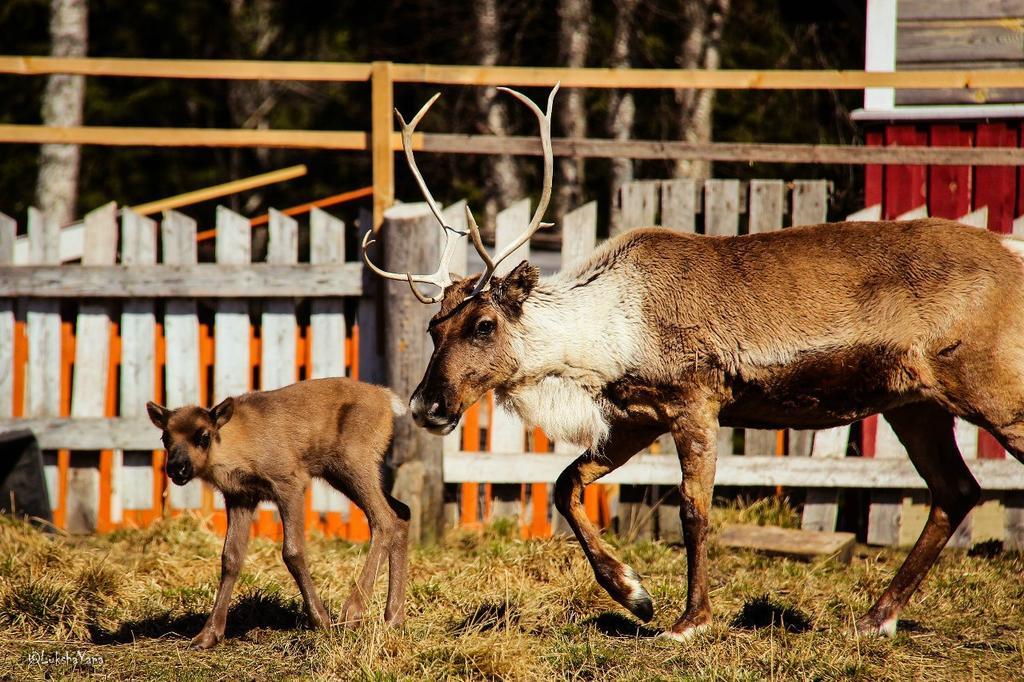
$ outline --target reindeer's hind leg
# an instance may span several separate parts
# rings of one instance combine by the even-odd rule
[[[343,608],[343,622],[350,627],[357,627],[361,622],[373,589],[376,577],[385,560],[389,562],[389,588],[384,619],[391,625],[400,626],[404,619],[404,601],[406,574],[409,510],[407,506],[386,494],[378,471],[367,471],[357,477],[350,472],[330,477],[329,482],[352,500],[366,515],[371,534],[366,560],[354,587]],[[348,461],[370,461],[350,457]]]
[[[887,589],[870,610],[857,623],[857,631],[863,634],[894,634],[899,613],[919,586],[950,537],[979,499],[980,488],[963,459],[955,442],[953,416],[941,407],[931,403],[920,403],[901,407],[884,414],[905,447],[913,464],[925,481],[931,493],[931,510],[922,533]]]
[[[283,537],[282,556],[286,566],[296,582],[302,595],[307,613],[313,627],[324,628],[330,626],[330,618],[318,594],[308,569],[305,559],[304,521],[305,503],[305,489],[296,486],[284,492],[278,500],[278,505],[283,527]]]
[[[653,604],[650,596],[643,587],[636,572],[616,558],[610,549],[601,539],[599,533],[586,515],[582,502],[582,494],[587,485],[619,467],[661,434],[657,430],[614,429],[608,439],[601,447],[589,450],[578,458],[563,471],[556,482],[554,492],[556,507],[569,523],[594,570],[597,581],[618,602],[643,621],[648,622],[653,617]]]

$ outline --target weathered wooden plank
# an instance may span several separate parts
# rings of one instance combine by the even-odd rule
[[[1024,17],[1024,0],[972,0],[968,3],[961,0],[899,0],[897,7],[898,21],[923,20],[1003,19]]]
[[[443,526],[442,442],[414,424],[409,414],[396,419],[391,463],[395,470],[394,495],[411,507],[410,537],[414,543],[438,538]],[[386,281],[381,289],[384,306],[384,332],[387,385],[400,395],[410,396],[421,378],[431,353],[429,338],[425,332],[430,318],[437,309],[437,305],[425,305],[413,298],[406,282]],[[436,267],[440,256],[437,237],[438,225],[425,203],[395,205],[386,211],[381,234],[383,245],[383,267],[390,271],[430,272]]]
[[[0,297],[0,419],[13,416],[14,394],[14,345],[15,319],[14,300]],[[5,214],[0,213],[0,266],[14,263],[14,246],[16,234],[16,221]]]
[[[738,234],[740,209],[739,202],[740,183],[736,180],[709,179],[704,182],[704,234],[711,236],[733,236]],[[734,454],[734,429],[721,426],[718,431],[717,449],[719,457]]]
[[[346,331],[343,300],[339,298],[325,298],[312,300],[310,306],[311,378],[337,377],[345,375],[344,354]],[[320,208],[313,208],[310,213],[310,262],[316,264],[332,264],[343,263],[345,259],[345,223]],[[319,513],[338,513],[343,519],[349,511],[349,502],[341,493],[321,479],[314,479],[312,486],[312,509]]]
[[[247,301],[221,300],[216,303],[215,330],[214,403],[227,397],[245,392],[250,389],[250,321]],[[217,209],[217,225],[215,254],[218,266],[248,264],[251,260],[251,234],[249,220],[220,205]]]
[[[790,529],[771,526],[760,526],[749,524],[726,524],[717,537],[717,543],[725,547],[752,550],[767,554],[805,560],[814,560],[826,557],[835,557],[840,563],[850,563],[855,543],[855,535],[851,533],[843,533]]]
[[[926,490],[926,485],[908,459],[884,459],[853,457],[831,459],[815,457],[775,457],[734,455],[719,458],[716,470],[716,485],[733,486],[831,488],[901,489]],[[445,482],[553,482],[576,455],[568,453],[538,454],[518,452],[461,452],[445,457]],[[624,483],[636,485],[679,485],[681,475],[677,459],[657,454],[640,454],[602,479],[601,483]],[[1012,460],[993,460],[977,459],[967,463],[984,490],[1024,490],[1024,467]]]
[[[700,194],[702,183],[691,178],[681,178],[670,180],[666,180],[661,183],[661,214],[660,225],[681,232],[692,233],[696,232],[696,215],[699,211],[700,205]]]
[[[1024,31],[1021,20],[1014,21],[968,22],[905,22],[899,26],[897,41],[897,62],[902,64],[910,62],[916,63],[942,61],[973,60],[1018,60],[1024,52]]]
[[[328,265],[255,263],[251,264],[228,264],[162,265],[127,267],[117,266],[26,266],[0,267],[0,289],[15,296],[30,298],[165,298],[169,297],[252,298],[282,298],[358,296],[362,294],[361,277],[362,265],[358,263]]]
[[[633,181],[625,184],[620,188],[621,232],[638,227],[647,227],[657,225],[656,221],[658,209],[658,197],[659,183],[655,181]]]
[[[145,299],[132,299],[124,301],[121,318],[120,415],[125,418],[146,419],[145,402],[156,399],[155,371],[156,361],[156,326],[154,301]],[[154,486],[153,450],[118,451],[114,453],[111,517],[115,524],[121,521],[122,510],[151,510],[155,507]],[[157,261],[157,226],[155,221],[126,208],[121,212],[122,236],[121,263],[127,266],[152,265]]]
[[[496,450],[520,451],[525,449],[525,436],[526,430],[521,419],[498,406],[492,415],[491,430],[491,447]],[[496,218],[496,234],[495,239],[497,251],[501,251],[518,237],[529,222],[530,216],[530,202],[528,198],[518,201],[499,213]],[[521,510],[521,490],[519,485],[492,485],[492,518],[506,518],[519,519]],[[499,265],[496,272],[498,276],[506,274],[523,260],[529,260],[530,254],[529,241],[521,246]]]
[[[87,302],[80,303],[76,323],[76,339],[71,408],[71,417],[105,417],[109,373],[111,312],[108,304]],[[65,529],[72,533],[89,533],[97,530],[99,521],[100,489],[99,452],[75,450],[71,454],[65,498],[66,502]],[[84,244],[82,260],[84,265],[105,265],[114,263],[117,251],[117,225],[115,204],[109,203],[87,214],[85,221]]]
[[[801,526],[804,530],[825,531],[835,531],[838,514],[837,491],[811,487],[807,492],[805,503],[802,514]],[[814,432],[810,456],[819,459],[829,459],[844,458],[848,447],[850,430],[848,425]]]
[[[820,224],[827,221],[829,181],[825,180],[797,180],[793,182],[792,203],[792,226]]]
[[[260,390],[270,390],[292,384],[297,380],[296,351],[296,341],[297,327],[294,301],[282,299],[264,301],[261,319],[261,340]],[[279,265],[295,264],[298,260],[298,222],[276,210],[271,208],[268,228],[269,234],[267,263]]]
[[[897,91],[895,101],[898,106],[909,105],[960,104],[966,105],[983,104],[1008,104],[1024,102],[1024,88],[964,89],[951,89],[937,90],[913,89]]]
[[[199,325],[196,300],[187,298],[171,298],[165,302],[164,329],[166,345],[165,382],[166,404],[171,407],[202,403],[200,376]],[[163,262],[170,265],[190,265],[197,262],[196,222],[183,214],[168,210],[164,215],[161,227]],[[168,497],[171,506],[176,509],[199,509],[202,501],[202,486],[197,479],[182,487],[168,483]]]
[[[785,204],[785,184],[780,180],[762,180],[756,179],[750,181],[749,192],[748,233],[753,234],[768,232],[781,229],[783,225],[783,219]],[[744,454],[749,455],[767,455],[776,454],[778,430],[744,429]]]
[[[30,361],[27,367],[25,406],[25,417],[56,417],[60,411],[61,351],[61,322],[58,301],[47,299],[34,299],[26,302],[26,328]],[[55,221],[34,208],[29,208],[27,230],[29,242],[28,262],[34,264],[53,264],[59,262],[59,227]],[[51,507],[56,510],[60,503],[60,482],[56,454],[44,452],[44,470]]]
[[[590,255],[596,247],[597,223],[597,202],[593,201],[567,213],[563,216],[562,227],[561,268],[566,269],[574,263],[580,261]]]

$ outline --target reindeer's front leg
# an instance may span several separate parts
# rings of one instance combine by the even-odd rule
[[[635,571],[617,559],[588,518],[582,505],[582,494],[587,485],[620,466],[661,434],[656,429],[633,429],[616,427],[602,446],[587,451],[566,468],[559,477],[555,486],[555,503],[558,510],[567,520],[592,566],[597,580],[614,599],[643,621],[648,622],[653,617],[653,603]]]
[[[224,637],[227,613],[233,587],[244,561],[250,535],[254,504],[226,498],[225,503],[227,514],[227,528],[222,556],[222,572],[213,610],[202,630],[191,642],[192,647],[207,649],[219,643]]]
[[[680,460],[682,473],[680,513],[687,556],[687,608],[680,618],[663,636],[680,640],[688,639],[711,623],[711,610],[708,589],[707,564],[707,547],[708,525],[715,476],[717,420],[707,414],[706,416],[690,416],[676,422],[672,431]]]

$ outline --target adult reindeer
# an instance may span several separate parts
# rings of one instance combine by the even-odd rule
[[[486,267],[482,275],[454,278],[447,270],[454,238],[415,165],[410,136],[434,98],[402,130],[410,168],[449,241],[437,272],[427,276],[380,271],[366,256],[370,233],[363,240],[365,262],[383,277],[408,281],[419,301],[442,304],[428,327],[436,348],[410,403],[418,424],[440,435],[454,430],[463,411],[492,388],[503,404],[552,437],[587,448],[557,479],[555,505],[570,523],[601,585],[620,603],[645,622],[653,616],[652,601],[635,571],[615,558],[585,514],[580,497],[585,486],[617,468],[667,430],[675,439],[682,471],[681,512],[688,566],[687,610],[664,635],[683,640],[710,623],[706,547],[719,427],[823,429],[882,413],[891,424],[931,491],[932,505],[925,529],[886,591],[856,626],[861,633],[894,634],[898,615],[981,493],[954,440],[954,416],[989,430],[1017,459],[1024,459],[1024,264],[1022,244],[946,220],[835,223],[736,237],[704,237],[655,228],[636,229],[607,242],[583,262],[543,280],[526,261],[501,278],[494,269],[539,228],[552,191],[551,107],[557,85],[544,113],[530,100],[512,90],[539,118],[544,162],[544,192],[531,222],[515,242],[492,259],[483,247],[475,221],[467,209],[470,236]],[[428,296],[416,287],[423,282],[443,290]]]

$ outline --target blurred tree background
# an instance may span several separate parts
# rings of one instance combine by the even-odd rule
[[[559,0],[455,3],[432,0],[399,0],[316,2],[309,0],[185,0],[181,2],[88,0],[88,55],[109,57],[262,59],[413,62],[547,66],[571,63],[666,68],[691,65],[730,68],[799,69],[863,69],[864,5],[852,0],[789,3],[778,0]],[[329,129],[369,129],[369,84],[299,83],[111,78],[88,78],[83,113],[85,125]],[[625,134],[638,139],[692,139],[702,105],[711,113],[704,132],[717,141],[849,143],[858,139],[847,112],[861,104],[861,92],[781,91],[719,91],[711,105],[693,99],[700,93],[582,91],[562,94],[558,107],[571,100],[572,118],[559,117],[555,134],[619,135],[625,99],[633,115]],[[286,207],[370,183],[369,154],[299,150],[82,147],[77,216],[109,200],[130,205],[297,163],[309,165],[307,177],[230,198],[230,207],[252,216],[271,206]],[[490,113],[506,96],[483,97],[479,88],[449,87],[421,127],[429,131],[477,133],[500,124],[501,133],[534,135],[536,121],[518,105],[507,107],[500,121]],[[446,202],[465,197],[481,209],[501,190],[494,187],[495,157],[423,154],[420,162],[439,200]],[[827,178],[835,182],[835,213],[858,209],[863,196],[860,167],[715,163],[711,172],[717,177]],[[0,4],[0,52],[13,55],[49,55],[49,0],[6,0]],[[0,210],[22,219],[35,198],[40,152],[35,145],[3,145],[0,149]],[[0,76],[0,123],[40,123],[45,77]],[[567,202],[597,198],[606,212],[614,163],[598,159],[562,165],[560,174],[570,185]],[[633,178],[660,178],[709,172],[702,165],[646,160],[626,165]],[[401,111],[414,112],[434,90],[424,86],[398,85],[395,100]],[[510,160],[526,192],[537,191],[539,166],[534,159]],[[408,201],[419,198],[411,178],[400,163],[397,167],[397,196]],[[187,211],[209,224],[213,206],[197,206]],[[581,31],[585,40],[568,43],[566,39]]]

